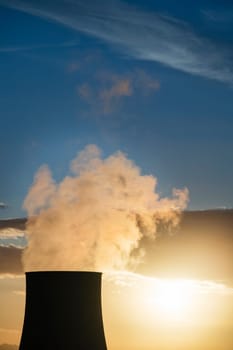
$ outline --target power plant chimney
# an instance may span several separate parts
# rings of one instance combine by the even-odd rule
[[[19,350],[107,350],[104,332],[102,315],[101,300],[101,273],[95,272],[51,271],[43,272],[26,272],[26,298],[25,315],[23,328]]]

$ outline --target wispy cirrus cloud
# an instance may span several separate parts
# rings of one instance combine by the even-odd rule
[[[35,50],[51,48],[59,48],[72,47],[77,46],[77,42],[75,41],[71,41],[69,42],[64,42],[56,44],[42,44],[32,45],[22,46],[24,45],[18,46],[8,46],[0,47],[0,53],[6,53],[23,52],[27,52]]]
[[[162,287],[163,290],[171,290],[175,285],[180,291],[188,289],[191,292],[195,294],[204,295],[204,294],[211,295],[218,295],[222,296],[227,295],[233,295],[233,288],[222,283],[216,281],[210,280],[186,279],[171,279],[152,277],[124,271],[115,272],[107,273],[103,276],[103,280],[106,282],[119,287],[119,291],[123,292],[124,289],[129,290],[130,288],[135,291],[143,288],[146,291],[152,292],[156,297],[156,291]]]
[[[25,231],[22,230],[9,227],[7,228],[0,228],[0,239],[8,239],[6,238],[16,239],[20,237],[24,237],[25,235]]]
[[[80,32],[96,37],[118,47],[123,53],[136,59],[155,61],[175,69],[188,73],[223,82],[233,83],[232,49],[195,33],[189,25],[174,18],[155,13],[143,11],[133,6],[124,3],[120,1],[110,1],[104,0],[100,2],[96,2],[89,0],[59,0],[55,2],[51,1],[43,0],[39,2],[35,0],[0,0],[0,3],[45,19],[54,21]]]
[[[26,229],[25,225],[26,219],[22,218],[18,218],[20,219],[14,219],[0,220],[0,263],[2,258],[1,254],[3,254],[3,252],[5,257],[6,257],[5,252],[7,251],[1,251],[1,248],[16,248],[21,249],[25,247],[27,243],[26,236]],[[1,271],[1,266],[0,268],[0,273]]]
[[[202,16],[206,19],[220,24],[224,22],[226,23],[228,22],[232,22],[233,20],[233,10],[228,9],[223,10],[218,9],[218,10],[207,9],[203,9],[200,11]]]

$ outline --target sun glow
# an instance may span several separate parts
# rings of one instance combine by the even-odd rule
[[[193,284],[183,280],[160,280],[156,281],[155,285],[148,289],[143,291],[143,301],[144,307],[149,308],[149,311],[153,313],[156,312],[160,319],[164,319],[165,321],[176,322],[188,321],[188,317],[193,310],[197,301],[197,296]]]
[[[186,329],[196,327],[201,327],[201,325],[212,324],[220,322],[224,308],[223,300],[227,300],[227,296],[233,296],[233,289],[227,287],[223,284],[212,281],[208,281],[187,279],[169,279],[148,277],[131,273],[116,273],[105,277],[115,285],[115,288],[111,283],[110,290],[114,292],[114,300],[110,301],[116,305],[120,302],[124,305],[123,309],[128,310],[128,314],[123,316],[130,319],[144,327],[150,328],[173,327],[177,328],[181,326]],[[146,320],[146,325],[143,321]]]

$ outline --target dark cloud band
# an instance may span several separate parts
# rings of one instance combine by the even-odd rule
[[[19,275],[23,274],[23,268],[21,260],[21,258],[23,250],[13,246],[8,247],[4,247],[0,246],[0,276],[3,275]]]

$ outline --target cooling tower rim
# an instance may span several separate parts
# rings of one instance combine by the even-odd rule
[[[37,271],[27,271],[26,270],[25,275],[38,274],[60,274],[58,275],[65,274],[89,274],[93,275],[94,274],[98,275],[102,275],[103,273],[99,271],[93,271],[75,270],[39,270]]]

